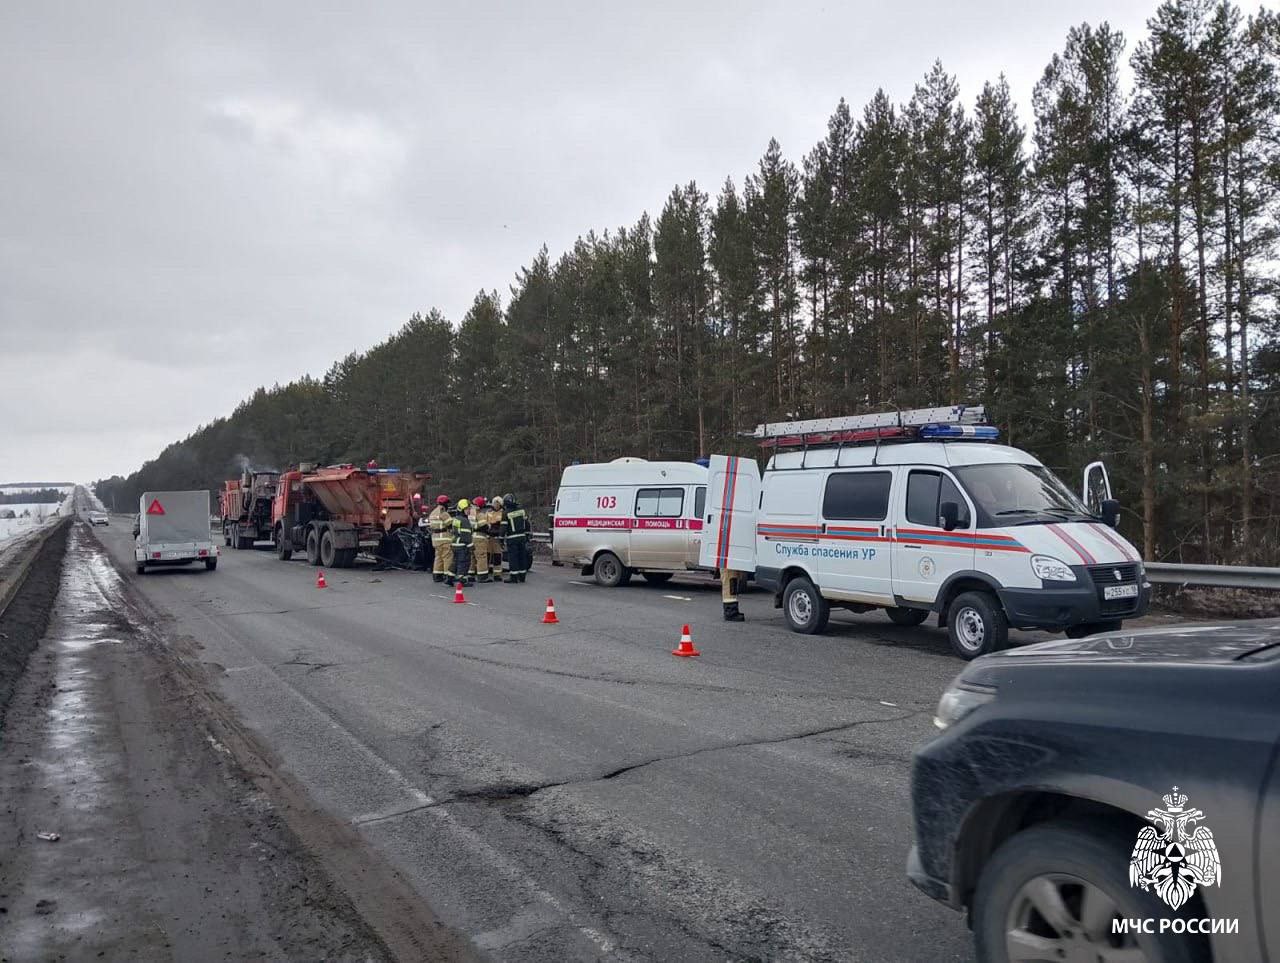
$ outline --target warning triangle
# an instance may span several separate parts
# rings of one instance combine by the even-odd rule
[[[146,514],[152,516],[158,516],[166,514],[165,510],[157,498],[153,500],[147,509]]]

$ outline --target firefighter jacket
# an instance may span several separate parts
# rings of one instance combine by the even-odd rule
[[[464,514],[458,514],[452,519],[453,537],[452,544],[455,548],[462,547],[471,547],[473,540],[473,532],[471,520]]]
[[[428,527],[434,539],[438,539],[452,530],[452,520],[447,509],[442,506],[438,506],[427,516]]]
[[[506,512],[506,518],[508,529],[508,538],[526,538],[529,533],[528,518],[523,508],[518,508]]]

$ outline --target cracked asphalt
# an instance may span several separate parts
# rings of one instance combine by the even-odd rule
[[[128,575],[161,635],[268,751],[273,764],[403,875],[439,919],[466,936],[481,954],[501,960],[676,959],[969,960],[969,936],[961,918],[914,891],[903,874],[910,837],[909,760],[913,746],[929,735],[938,694],[960,668],[939,629],[893,627],[882,614],[833,616],[830,635],[791,635],[764,592],[744,595],[745,625],[720,622],[718,585],[698,577],[608,590],[540,559],[526,585],[476,585],[463,606],[421,572],[326,571],[329,589],[315,589],[315,571],[299,559],[285,564],[268,551],[225,551],[215,573],[192,567],[133,576],[127,519],[96,533]],[[671,657],[683,623],[690,623],[700,659]],[[547,596],[554,597],[560,625],[540,624]]]

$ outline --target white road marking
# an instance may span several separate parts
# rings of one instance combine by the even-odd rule
[[[686,597],[675,595],[663,595],[662,597],[664,598],[683,601],[692,601],[692,597]]]
[[[883,700],[879,700],[879,704],[886,706],[895,708],[899,707],[898,704],[891,702]]]

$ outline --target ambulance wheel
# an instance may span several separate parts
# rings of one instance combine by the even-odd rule
[[[927,620],[929,614],[928,610],[903,607],[891,607],[886,609],[887,615],[895,625],[911,627],[920,625]]]
[[[822,632],[826,628],[830,613],[830,605],[813,584],[805,577],[797,577],[788,582],[783,594],[783,606],[784,616],[788,626],[792,631],[802,634],[814,634]]]
[[[655,585],[662,585],[668,582],[672,577],[673,573],[665,572],[646,572],[642,574],[644,579],[648,584]]]
[[[948,611],[948,637],[954,652],[966,661],[982,655],[1002,649],[1007,645],[1008,631],[1007,617],[997,599],[986,591],[963,592],[953,600]]]
[[[276,535],[276,551],[277,555],[280,560],[287,561],[291,559],[293,552],[293,548],[290,539],[282,528],[277,530]]]
[[[593,574],[597,583],[606,587],[618,587],[627,584],[630,578],[630,572],[612,552],[602,552],[595,560],[593,568]]]
[[[307,533],[305,544],[305,553],[308,564],[315,566],[320,564],[320,538],[315,528],[310,528]]]
[[[337,561],[340,553],[336,548],[332,531],[326,529],[321,537],[319,549],[321,563],[324,567],[329,568],[340,567],[335,564]]]

